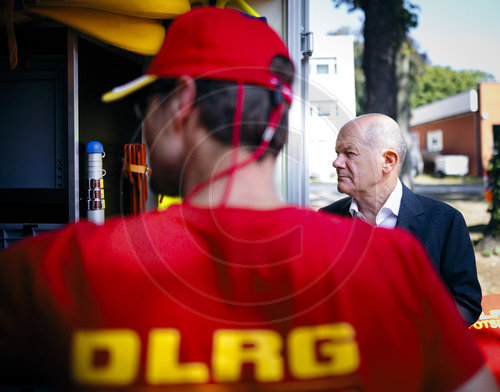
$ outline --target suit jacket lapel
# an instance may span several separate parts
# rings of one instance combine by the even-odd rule
[[[420,223],[418,216],[424,214],[425,211],[421,204],[416,195],[412,192],[402,183],[403,191],[402,198],[397,220],[396,226],[403,228],[412,233],[417,234],[421,230]]]
[[[351,215],[349,211],[352,200],[352,198],[351,197],[347,197],[342,200],[342,202],[340,214],[344,216],[351,217]]]

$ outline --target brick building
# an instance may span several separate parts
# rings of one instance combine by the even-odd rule
[[[411,130],[418,133],[421,150],[438,152],[444,155],[458,154],[465,155],[469,158],[469,176],[482,176],[493,151],[493,140],[494,134],[500,137],[500,83],[492,82],[479,83],[477,89],[472,89],[420,107],[413,110],[411,122]]]

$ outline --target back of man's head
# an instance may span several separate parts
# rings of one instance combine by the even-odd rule
[[[225,144],[231,145],[236,110],[242,110],[240,144],[258,147],[271,118],[272,109],[282,103],[283,108],[277,129],[269,144],[269,149],[278,152],[287,140],[287,113],[292,97],[291,86],[293,82],[294,68],[285,45],[279,36],[262,20],[231,9],[220,9],[212,7],[198,7],[174,20],[168,30],[162,47],[154,59],[145,75],[123,86],[117,87],[103,96],[103,101],[109,102],[137,92],[136,97],[154,94],[162,94],[167,96],[175,89],[176,79],[182,76],[195,78],[197,91],[195,103],[200,107],[200,121],[210,132],[212,137]],[[238,102],[237,86],[245,86],[243,98]]]
[[[207,79],[197,79],[196,84],[196,103],[200,108],[200,120],[210,133],[211,137],[226,145],[231,145],[233,138],[233,130],[234,114],[237,107],[237,83]],[[245,86],[241,128],[240,144],[249,147],[251,151],[259,146],[267,125],[271,110],[276,105],[274,92],[265,87],[247,84]],[[282,149],[287,140],[288,130],[288,114],[289,104],[285,103],[286,107],[282,117],[268,148],[269,152],[276,154]],[[281,83],[293,84],[293,64],[285,57],[279,56],[273,59],[271,68],[278,77]]]

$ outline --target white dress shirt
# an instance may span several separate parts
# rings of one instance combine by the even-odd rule
[[[402,184],[398,178],[396,186],[382,207],[377,214],[376,219],[376,226],[388,228],[395,228],[398,216],[401,203],[402,195]],[[360,212],[356,201],[353,198],[352,200],[349,211],[352,217],[357,217],[362,219],[366,221],[366,219],[362,213]]]

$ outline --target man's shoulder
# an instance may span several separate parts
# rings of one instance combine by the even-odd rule
[[[316,227],[321,227],[322,223],[326,227],[330,227],[332,231],[341,232],[349,231],[349,237],[350,245],[360,244],[371,249],[378,249],[384,252],[387,246],[396,249],[402,249],[404,254],[407,245],[415,242],[414,236],[410,234],[406,231],[398,228],[388,228],[373,226],[361,219],[353,219],[349,213],[350,197],[348,197],[331,204],[337,204],[336,209],[326,210],[329,206],[319,209],[319,214],[315,222]],[[341,214],[342,209],[337,206],[342,202],[347,204],[347,215]],[[321,213],[326,211],[327,214]]]
[[[449,204],[439,200],[420,194],[414,192],[408,189],[409,192],[403,193],[403,203],[405,200],[405,198],[412,203],[418,202],[422,208],[424,212],[431,215],[436,213],[448,215],[461,215],[460,211],[455,208]]]
[[[349,209],[352,199],[350,196],[347,196],[319,209],[321,211],[327,212],[330,213],[334,213],[344,215],[348,215],[349,213]]]
[[[101,226],[84,219],[77,222],[72,222],[57,230],[45,233],[32,237],[28,237],[13,244],[8,248],[1,252],[3,257],[21,257],[34,260],[43,258],[46,253],[51,252],[55,255],[63,255],[69,252],[76,252],[80,254],[87,254],[90,249],[95,250],[95,254],[103,255],[104,249],[126,248],[127,244],[136,239],[138,234],[149,236],[152,227],[168,224],[170,228],[178,227],[179,232],[182,228],[182,223],[173,224],[178,214],[174,213],[153,211],[142,215],[109,217]]]

